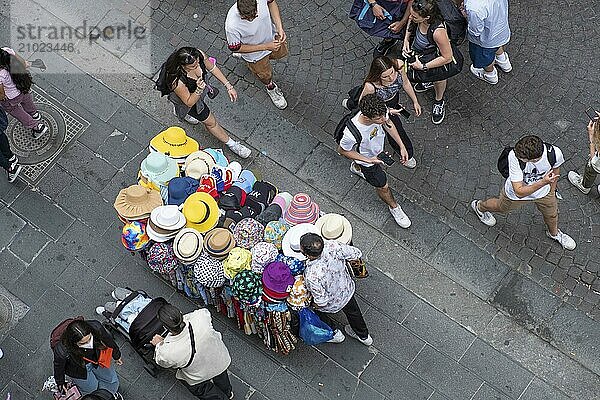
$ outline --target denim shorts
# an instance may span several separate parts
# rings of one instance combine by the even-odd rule
[[[484,48],[476,44],[469,42],[469,51],[471,59],[475,68],[482,68],[486,67],[490,65],[494,62],[496,52],[500,47],[492,48]]]

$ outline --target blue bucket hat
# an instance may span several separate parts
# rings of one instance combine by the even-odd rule
[[[242,188],[247,194],[251,192],[256,181],[256,178],[252,171],[248,170],[243,170],[237,180],[233,185]]]
[[[193,178],[189,177],[181,177],[179,178],[175,178],[169,181],[168,188],[168,205],[180,205],[184,203],[188,196],[196,192],[199,185],[199,181]]]
[[[226,167],[229,165],[229,161],[225,155],[224,155],[222,150],[220,149],[205,148],[204,151],[210,154],[214,159],[217,165],[221,166],[222,167]]]

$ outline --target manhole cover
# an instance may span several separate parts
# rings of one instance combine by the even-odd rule
[[[29,311],[29,307],[12,294],[5,289],[4,287],[0,286],[0,343],[3,338],[19,321]]]
[[[23,127],[17,120],[11,118],[6,132],[13,151],[18,156],[23,168],[20,176],[33,185],[37,184],[52,163],[71,142],[77,139],[89,126],[89,122],[62,104],[39,87],[34,87],[32,91],[34,96],[34,100],[43,120],[49,126],[49,133],[38,139],[34,139],[31,130]]]
[[[13,313],[12,308],[12,304],[8,298],[4,295],[0,295],[0,330],[7,328],[9,324],[12,320],[12,315]]]

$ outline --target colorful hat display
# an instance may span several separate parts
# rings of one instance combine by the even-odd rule
[[[294,257],[289,257],[282,254],[278,254],[276,261],[282,262],[286,264],[290,270],[290,271],[294,276],[298,275],[303,274],[306,267],[306,264],[304,260],[300,260]]]
[[[118,214],[123,218],[129,220],[145,219],[149,216],[151,211],[162,204],[162,199],[159,192],[139,185],[132,185],[127,188],[121,190],[117,196],[114,203],[114,207]]]
[[[232,161],[228,166],[228,168],[232,173],[232,179],[234,182],[238,180],[242,170],[243,169],[240,163],[236,161]]]
[[[210,173],[215,165],[215,161],[213,157],[208,153],[202,150],[198,150],[188,156],[185,160],[184,169],[185,171],[185,175],[199,180],[201,176]]]
[[[286,192],[279,192],[275,197],[272,202],[272,204],[276,204],[279,205],[283,213],[287,210],[291,202],[293,197],[290,193]]]
[[[277,249],[274,244],[265,242],[258,242],[252,247],[251,252],[252,257],[251,264],[251,268],[254,272],[258,273],[262,273],[266,265],[276,260],[277,255],[279,254]]]
[[[266,242],[274,244],[279,251],[282,247],[282,241],[284,236],[289,229],[289,225],[283,222],[279,221],[271,221],[266,224],[263,239]]]
[[[295,277],[295,281],[292,287],[292,289],[287,300],[288,304],[295,309],[298,309],[310,306],[312,300],[312,296],[305,286],[304,281],[304,275],[299,275]]]
[[[262,212],[255,217],[255,219],[264,225],[272,221],[277,221],[281,218],[282,214],[282,210],[278,204],[271,204],[265,208]]]
[[[219,213],[218,206],[214,198],[209,195],[209,194],[201,192],[196,192],[188,197],[183,204],[183,213],[187,221],[186,226],[197,230],[201,233],[206,232],[216,226],[219,218]]]
[[[179,210],[178,206],[174,205],[167,205],[165,206],[160,206],[152,210],[150,217],[148,221],[147,230],[149,237],[156,242],[164,242],[173,238],[174,238],[178,231],[186,225],[186,218]]]
[[[238,210],[228,210],[225,215],[226,217],[231,219],[232,220],[237,224],[238,223],[244,219],[250,218],[251,219],[256,218],[257,214],[255,210],[247,206],[245,206]]]
[[[199,181],[191,177],[178,177],[170,180],[168,184],[168,204],[171,204],[179,206],[192,194],[196,192],[199,185]]]
[[[314,233],[318,234],[319,232],[315,225],[308,223],[302,223],[291,227],[287,232],[283,238],[282,244],[282,248],[283,252],[286,256],[298,258],[300,260],[305,260],[306,258],[300,251],[300,239],[304,234],[309,233]]]
[[[156,152],[162,153],[179,161],[194,152],[199,150],[199,146],[197,141],[186,135],[185,131],[180,127],[176,126],[172,126],[161,132],[150,141],[150,150]]]
[[[206,174],[200,177],[199,181],[199,185],[197,191],[207,193],[215,199],[219,199],[219,194],[216,187],[216,180],[212,175]]]
[[[168,242],[164,243],[156,243],[151,246],[147,253],[147,262],[151,270],[163,274],[167,274],[175,269],[179,266],[179,262],[175,256],[172,244]]]
[[[293,225],[304,223],[313,223],[319,218],[319,205],[312,201],[309,195],[304,193],[298,193],[293,198],[289,206],[284,213],[284,219],[288,224]]]
[[[173,244],[174,255],[183,263],[188,264],[194,263],[200,255],[203,249],[203,238],[201,234],[194,229],[188,228],[183,228],[176,234]]]
[[[269,182],[258,181],[254,183],[251,192],[247,194],[246,203],[249,205],[254,207],[257,213],[261,213],[273,200],[277,193],[277,188]]]
[[[223,268],[225,276],[230,279],[234,279],[239,272],[243,270],[249,270],[251,267],[251,253],[249,250],[239,247],[234,247],[229,253],[229,254],[223,263]]]
[[[223,260],[228,256],[230,251],[235,247],[235,241],[232,232],[224,228],[215,228],[205,234],[204,243],[204,248],[207,254],[217,259]]]
[[[211,256],[206,252],[202,252],[194,264],[194,276],[197,282],[206,287],[221,287],[225,282],[225,278],[223,270],[223,262]]]
[[[242,303],[250,304],[254,304],[258,302],[262,294],[261,276],[258,274],[250,270],[244,270],[237,274],[233,281],[232,288],[233,295]]]
[[[216,165],[218,166],[214,166],[211,172],[211,176],[215,178],[216,188],[218,192],[222,192],[227,190],[232,187],[233,181],[233,174],[231,170],[227,167],[223,167]]]
[[[237,210],[241,208],[245,205],[247,194],[241,187],[233,186],[221,194],[219,201],[219,205],[221,209],[226,210]]]
[[[315,223],[320,235],[327,240],[335,240],[348,245],[352,239],[352,227],[348,219],[339,214],[330,213],[324,215],[318,219]]]
[[[124,246],[127,250],[134,251],[138,251],[146,248],[149,243],[150,238],[148,236],[146,232],[146,223],[139,221],[132,221],[132,222],[125,224],[122,230],[122,234],[121,241]]]
[[[154,183],[166,186],[170,180],[179,176],[179,168],[175,160],[161,153],[151,151],[141,163],[140,172],[143,177]]]
[[[242,170],[237,180],[232,185],[242,188],[246,193],[251,193],[254,183],[256,182],[256,178],[253,172],[249,170]]]
[[[212,156],[215,161],[216,165],[223,167],[227,167],[229,165],[229,161],[227,157],[224,154],[222,149],[205,148],[204,151],[208,153]]]
[[[250,218],[245,218],[236,224],[233,233],[235,240],[237,246],[247,249],[250,249],[258,242],[262,241],[264,233],[264,226],[254,219]]]
[[[262,277],[263,291],[268,294],[268,297],[278,300],[287,298],[291,290],[294,283],[294,278],[286,264],[279,262],[273,262],[266,265],[263,271]]]

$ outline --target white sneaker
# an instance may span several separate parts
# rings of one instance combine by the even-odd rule
[[[404,164],[405,167],[410,169],[414,169],[415,168],[417,164],[416,159],[413,158],[415,157],[411,157],[407,162],[408,163]]]
[[[268,94],[270,97],[273,103],[277,108],[281,109],[285,109],[288,105],[286,100],[282,92],[276,84],[275,83],[275,87],[272,89],[266,89]]]
[[[32,131],[34,139],[38,139],[40,138],[47,133],[48,133],[49,129],[48,126],[43,123],[41,123],[36,126],[38,127],[33,128]]]
[[[498,83],[498,74],[496,69],[494,68],[492,72],[488,72],[486,71],[482,68],[476,68],[472,65],[471,64],[470,69],[473,75],[474,75],[478,78],[490,84],[494,85]]]
[[[486,225],[491,227],[495,225],[496,224],[496,220],[495,218],[491,213],[487,211],[485,212],[481,212],[478,207],[479,200],[473,200],[471,203],[471,207],[476,214],[480,220],[480,221]]]
[[[397,224],[401,227],[406,229],[406,228],[410,227],[411,223],[409,217],[405,214],[400,205],[397,206],[397,207],[393,209],[389,207],[388,207]]]
[[[238,143],[237,141],[232,144],[228,146],[231,151],[240,157],[244,159],[248,158],[251,154],[251,150],[250,149],[239,142]]]
[[[341,103],[342,107],[343,107],[348,110],[350,111],[350,110],[347,104],[349,99],[345,98],[346,99],[343,99]]]
[[[350,165],[350,171],[354,174],[362,178],[363,179],[365,179],[365,177],[360,168],[358,164],[354,161],[352,161]]]
[[[369,334],[366,339],[361,339],[353,330],[350,326],[351,325],[345,325],[344,329],[347,335],[357,340],[363,344],[367,346],[369,346],[373,344],[373,340],[371,336]]]
[[[504,60],[502,61],[497,57],[499,56],[495,56],[495,63],[503,72],[507,73],[511,71],[512,71],[512,65],[509,59],[508,54],[507,52],[504,52]]]
[[[576,242],[568,235],[564,233],[559,230],[557,235],[556,236],[552,236],[549,231],[546,231],[546,235],[560,243],[563,248],[567,250],[574,250],[576,246]]]
[[[97,306],[95,310],[96,314],[98,314],[100,316],[104,316],[104,314],[103,314],[106,310],[105,311],[105,307],[101,306]]]
[[[568,174],[568,180],[583,193],[588,195],[591,189],[592,188],[586,188],[582,185],[583,179],[581,175],[574,171],[569,171]]]
[[[335,329],[333,338],[329,340],[328,339],[327,343],[340,343],[344,341],[345,340],[345,336],[339,329]]]

